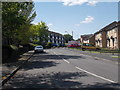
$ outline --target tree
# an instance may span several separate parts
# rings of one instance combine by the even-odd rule
[[[42,22],[38,23],[37,27],[39,31],[38,38],[39,36],[39,43],[44,46],[47,42],[48,40],[48,35],[47,30],[48,32],[48,27],[45,22],[40,21]]]
[[[65,34],[64,37],[65,43],[69,43],[67,42],[73,40],[73,37],[69,34]]]
[[[32,25],[31,30],[31,38],[33,43],[41,44],[41,45],[45,46],[47,44],[48,38],[48,27],[45,22],[42,22],[42,21],[37,24],[39,25]]]
[[[37,25],[35,25],[33,24],[30,28],[30,39],[32,43],[38,43],[39,42],[38,37],[39,33],[38,30]]]
[[[27,38],[28,38],[28,36],[27,33],[29,29],[30,23],[32,22],[36,15],[36,13],[34,9],[34,5],[33,2],[3,2],[2,5],[2,34],[3,38],[7,40],[8,42],[8,44],[13,44],[13,40],[14,42],[17,38],[18,42],[21,41],[21,42]],[[27,35],[26,37],[23,38],[25,39],[21,39],[24,34],[25,32],[26,34],[24,35]],[[24,31],[21,31],[22,30]]]

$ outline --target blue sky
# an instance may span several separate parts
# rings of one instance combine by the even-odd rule
[[[45,22],[49,27],[50,32],[51,31],[54,31],[63,34],[68,34],[66,33],[72,34],[72,30],[73,31],[73,35],[74,39],[76,39],[80,37],[80,35],[87,34],[92,34],[96,32],[105,26],[109,24],[114,21],[118,21],[118,3],[116,2],[102,2],[91,4],[91,5],[87,3],[79,4],[74,3],[70,5],[70,4],[67,3],[67,4],[60,2],[35,2],[35,8],[37,15],[33,22],[31,22],[35,24],[41,21]]]

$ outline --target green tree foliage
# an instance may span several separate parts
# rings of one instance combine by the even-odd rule
[[[37,27],[39,30],[39,42],[41,45],[45,45],[47,43],[48,39],[48,35],[47,30],[48,32],[48,25],[47,27],[46,23],[41,21],[40,24],[39,22]]]
[[[30,34],[31,36],[30,27],[32,25],[27,24],[22,26],[21,25],[20,30],[17,31],[17,34],[14,39],[17,39],[18,40],[20,44],[28,44],[30,41]]]
[[[30,23],[32,22],[36,15],[36,13],[34,9],[34,5],[33,2],[3,2],[2,5],[2,34],[3,38],[7,39],[10,42],[7,44],[12,44],[14,43],[12,42],[17,40],[19,42],[27,43],[28,41],[29,33],[28,35]],[[24,36],[24,40],[23,38]]]
[[[38,30],[37,25],[32,25],[30,28],[30,39],[32,43],[38,43],[39,41],[38,37],[39,35],[39,28]]]
[[[35,43],[40,44],[44,46],[47,44],[48,38],[48,27],[45,22],[40,21],[42,22],[38,23],[38,25],[32,25],[31,30],[31,38],[34,44]]]
[[[65,43],[69,43],[67,42],[73,40],[73,37],[69,34],[65,34],[64,37]]]
[[[51,42],[47,42],[47,43],[46,47],[49,48],[53,47],[52,46],[52,43]]]

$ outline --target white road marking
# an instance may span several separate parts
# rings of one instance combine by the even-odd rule
[[[90,72],[85,70],[78,67],[74,67],[78,69],[91,75],[102,79],[108,81],[112,83],[118,83],[114,81],[103,77]]]
[[[68,63],[70,63],[70,62],[66,60],[63,58],[64,61]],[[59,56],[60,57],[59,55],[54,52],[53,53]]]
[[[75,68],[82,71],[87,73],[91,75],[99,78],[110,82],[113,83],[118,83],[114,81],[106,78],[98,75],[85,70],[80,68],[76,66],[75,67]],[[70,62],[63,58],[64,61],[68,63],[70,63]],[[83,56],[87,56],[91,57],[93,56],[85,55]],[[53,53],[57,55],[54,51]],[[94,57],[97,58],[99,57]],[[83,55],[82,53],[81,55]],[[60,57],[60,56],[59,55],[59,57]]]
[[[70,62],[64,59],[63,59],[65,62],[70,63]]]
[[[53,53],[57,55],[54,51]]]

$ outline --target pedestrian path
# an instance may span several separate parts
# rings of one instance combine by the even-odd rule
[[[20,56],[20,57],[17,62],[7,63],[0,65],[0,68],[2,72],[1,73],[2,77],[2,81],[1,82],[4,80],[11,74],[22,64],[34,53],[33,51],[29,51],[27,52]]]

